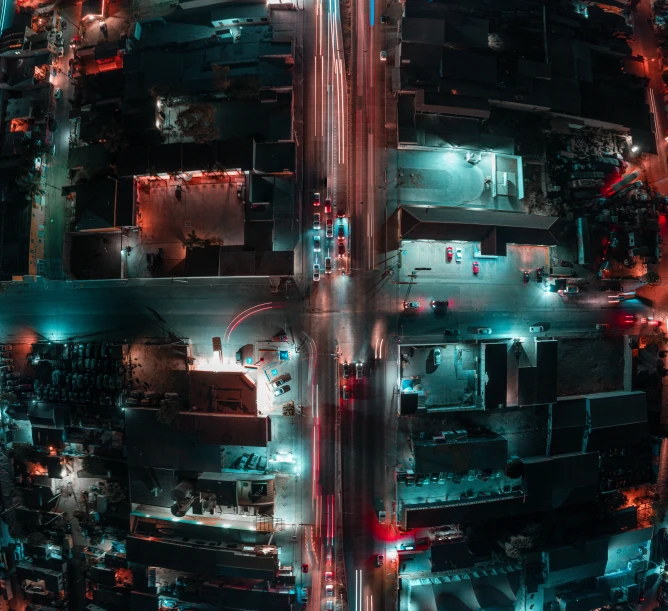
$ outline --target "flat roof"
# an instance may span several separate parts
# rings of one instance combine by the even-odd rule
[[[465,441],[450,443],[414,440],[415,463],[414,468],[416,473],[422,473],[468,471],[472,469],[489,469],[502,468],[508,461],[508,443],[506,439],[500,436],[494,437],[490,436],[485,438],[471,438]]]
[[[194,370],[189,372],[190,405],[194,408],[203,411],[222,413],[234,413],[255,415],[257,411],[257,387],[243,372],[219,372]]]

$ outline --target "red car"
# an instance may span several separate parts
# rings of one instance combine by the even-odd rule
[[[316,192],[314,193],[313,194],[313,205],[316,206],[320,206],[320,193]]]
[[[324,212],[327,214],[331,213],[331,199],[327,198],[325,201],[324,208]]]
[[[453,248],[450,246],[449,245],[446,249],[446,258],[447,262],[451,262],[453,257]]]
[[[479,271],[479,263],[476,261],[474,261],[473,264],[473,273],[474,275],[478,275]]]
[[[301,569],[303,573],[308,573],[309,571],[309,566],[307,563],[303,563],[305,564],[302,564]]]
[[[344,242],[339,241],[338,244],[338,257],[341,258],[345,256],[345,246]]]
[[[635,322],[636,318],[634,315],[625,315],[624,318],[624,322],[627,324],[632,324]]]

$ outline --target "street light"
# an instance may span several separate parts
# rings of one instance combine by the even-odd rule
[[[633,145],[631,149],[631,152],[635,153],[638,152],[639,148],[637,145]]]

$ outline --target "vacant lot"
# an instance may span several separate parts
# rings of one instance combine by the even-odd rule
[[[623,389],[623,337],[609,338],[559,340],[558,377],[558,396],[565,396],[619,390]]]

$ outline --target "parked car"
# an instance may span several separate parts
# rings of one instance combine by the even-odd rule
[[[54,93],[54,99],[57,100],[61,99],[62,95],[62,89],[60,88],[55,88]]]
[[[330,214],[332,209],[331,199],[327,198],[325,201],[324,208],[324,213],[326,214]]]
[[[455,255],[455,259],[457,263],[461,263],[462,261],[462,249],[460,248],[456,248]]]
[[[316,212],[313,216],[313,229],[317,231],[321,229],[320,217],[320,213]]]
[[[474,275],[478,275],[479,271],[479,263],[476,261],[474,261],[472,267],[473,265],[473,273]]]
[[[386,522],[386,512],[384,511],[379,511],[378,515],[379,521],[380,524],[384,525]]]
[[[341,258],[345,256],[345,246],[344,242],[339,241],[338,244],[338,257]]]
[[[281,378],[270,382],[270,387],[277,388],[278,388],[282,386],[287,383],[288,380],[284,378]]]
[[[433,353],[434,363],[438,367],[441,363],[441,350],[440,348],[436,348]]]
[[[529,328],[529,332],[534,333],[539,333],[544,332],[544,327],[539,325],[534,325],[536,326],[530,326]]]
[[[446,251],[446,260],[449,264],[452,260],[453,256],[453,249],[451,246],[447,246]]]
[[[445,329],[444,332],[445,335],[450,335],[457,336],[461,333],[459,329]]]
[[[404,309],[419,309],[420,307],[420,302],[416,301],[412,302],[404,302]]]
[[[481,328],[477,328],[476,333],[479,334],[487,335],[492,334],[492,329],[488,327],[479,327]]]
[[[289,385],[285,385],[278,388],[273,392],[274,397],[275,396],[280,396],[290,391],[291,389]]]
[[[530,278],[530,274],[529,271],[525,270],[523,270],[523,278],[524,284],[526,284],[528,283]]]
[[[313,205],[316,206],[320,206],[320,193],[316,192],[314,192],[313,195]]]
[[[288,342],[288,338],[287,334],[284,333],[282,334],[272,336],[271,341],[274,342]]]
[[[536,282],[541,282],[543,277],[544,272],[544,268],[542,267],[536,269]]]
[[[380,61],[384,62],[387,61],[387,52],[386,50],[382,50],[381,52],[380,50]]]
[[[574,295],[579,293],[579,286],[570,284],[565,287],[566,288],[559,291],[561,294],[570,295]]]
[[[348,379],[350,374],[350,366],[348,362],[344,362],[342,368],[342,375],[343,379]]]
[[[342,397],[343,401],[348,401],[350,398],[350,389],[348,385],[344,385],[342,388]]]
[[[359,380],[363,378],[364,376],[364,369],[363,362],[360,361],[355,364],[355,371],[356,379]]]
[[[382,554],[377,554],[376,556],[375,563],[377,567],[382,567],[384,563],[384,555]]]

